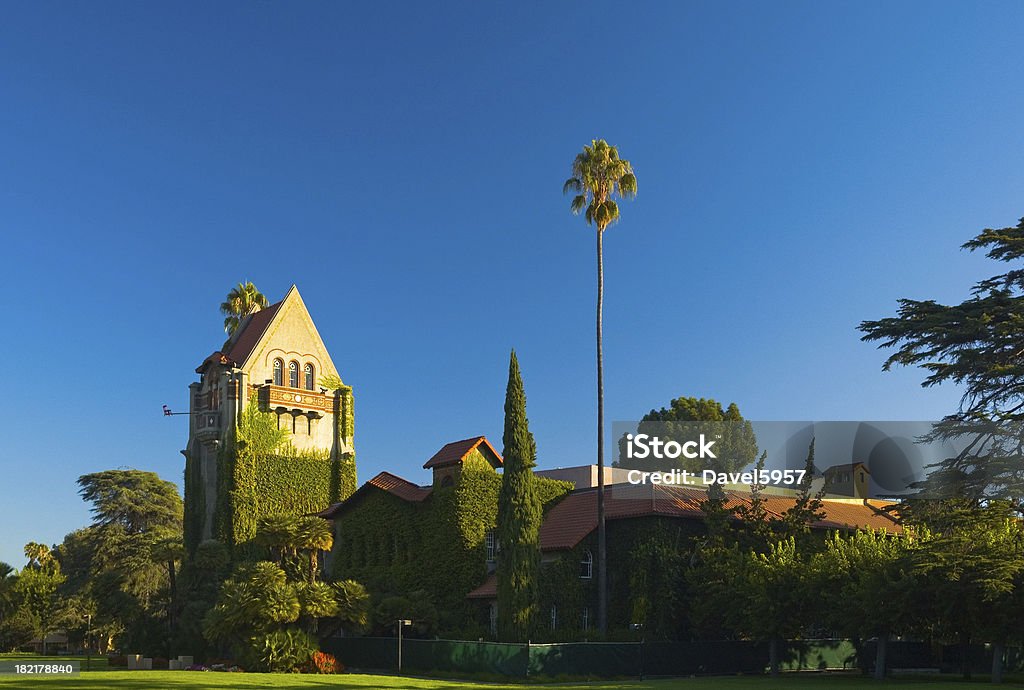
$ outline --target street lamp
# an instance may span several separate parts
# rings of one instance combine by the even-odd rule
[[[398,633],[398,649],[397,664],[398,672],[401,673],[402,661],[402,633],[403,627],[412,625],[412,621],[405,619],[399,619],[396,621]]]
[[[641,637],[639,649],[639,654],[640,668],[639,679],[642,683],[644,679],[644,648],[645,636],[643,635],[644,625],[643,623],[634,623],[629,625],[629,629],[640,633]]]

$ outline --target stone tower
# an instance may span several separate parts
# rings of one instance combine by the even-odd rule
[[[185,458],[186,545],[192,550],[198,542],[212,537],[232,542],[232,534],[223,534],[226,521],[215,517],[218,510],[230,510],[229,492],[239,502],[234,476],[234,433],[247,406],[255,403],[262,412],[272,415],[278,428],[287,431],[288,453],[299,457],[294,466],[296,473],[317,461],[324,463],[323,478],[343,467],[351,467],[351,482],[330,480],[334,488],[308,485],[308,497],[323,494],[323,504],[317,510],[345,497],[344,484],[354,488],[353,399],[351,387],[344,385],[297,289],[293,284],[281,301],[247,317],[221,349],[210,354],[196,370],[199,380],[190,384],[190,426]],[[265,460],[256,471],[272,469],[276,477],[266,485],[288,483],[288,457],[268,465]],[[249,503],[274,504],[274,501],[259,501],[260,481],[258,476]]]

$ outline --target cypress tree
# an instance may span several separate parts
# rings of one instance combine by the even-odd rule
[[[539,532],[542,519],[542,505],[537,493],[532,469],[536,463],[536,443],[529,429],[526,414],[526,397],[514,349],[511,354],[504,412],[503,455],[504,463],[497,515],[499,546],[497,576],[497,593],[499,636],[506,641],[526,641],[537,618],[540,566]]]

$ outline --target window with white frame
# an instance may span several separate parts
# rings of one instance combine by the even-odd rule
[[[591,551],[587,549],[581,559],[580,564],[580,572],[579,577],[582,579],[591,579],[593,570],[593,556]]]
[[[486,560],[492,562],[496,561],[497,551],[497,537],[495,529],[490,529],[485,534]]]

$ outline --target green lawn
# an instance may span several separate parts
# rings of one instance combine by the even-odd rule
[[[809,674],[785,675],[777,679],[758,677],[696,678],[639,682],[629,681],[560,684],[549,686],[514,684],[485,684],[470,682],[355,674],[328,676],[286,674],[255,674],[172,671],[94,671],[72,678],[34,678],[30,680],[13,676],[0,676],[0,688],[59,688],[65,690],[148,690],[196,688],[200,690],[227,688],[253,689],[260,688],[284,688],[309,689],[333,687],[356,690],[394,689],[399,690],[466,690],[483,687],[495,690],[521,690],[525,688],[554,687],[564,690],[602,689],[607,690],[667,690],[678,688],[685,690],[867,690],[883,687],[889,690],[948,690],[986,687],[980,680],[972,683],[943,679],[887,681],[880,684],[858,676]],[[1007,687],[1021,687],[1022,683],[1011,683]]]
[[[524,690],[549,687],[561,690],[742,690],[876,690],[881,687],[890,690],[980,690],[988,685],[984,677],[968,682],[945,676],[905,678],[878,683],[854,673],[819,674],[815,673],[785,674],[777,679],[754,676],[688,678],[646,681],[621,681],[560,683],[547,685],[528,683],[484,683],[477,681],[452,681],[419,677],[402,677],[353,673],[334,676],[180,671],[130,671],[108,667],[104,657],[92,658],[92,671],[85,671],[85,657],[49,656],[45,657],[29,654],[0,654],[0,660],[23,660],[37,663],[49,661],[64,662],[72,659],[80,661],[83,673],[76,677],[23,677],[0,674],[0,690],[11,688],[49,688],[64,690],[130,690],[195,689],[199,690],[277,688],[311,689],[332,687],[344,690],[466,690],[483,687],[489,690]],[[1011,677],[1003,687],[1024,688],[1024,677]]]

